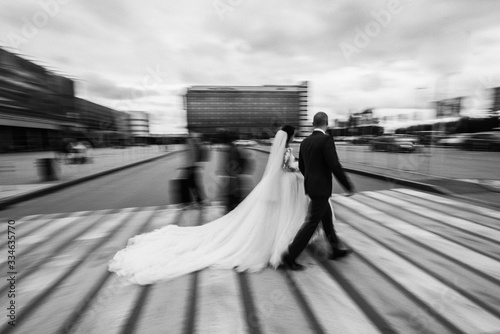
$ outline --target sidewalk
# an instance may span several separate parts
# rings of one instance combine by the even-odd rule
[[[4,154],[0,155],[0,208],[8,202],[25,197],[33,197],[37,194],[42,194],[52,189],[58,189],[111,172],[165,156],[182,149],[183,145],[171,145],[165,146],[126,147],[122,149],[110,148],[93,149],[89,154],[93,162],[84,164],[77,164],[59,163],[59,179],[55,181],[41,181],[37,160],[47,158],[54,158],[54,152],[35,152]]]

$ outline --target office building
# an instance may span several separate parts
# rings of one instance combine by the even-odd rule
[[[127,114],[75,97],[74,84],[73,80],[57,74],[16,54],[0,48],[0,152],[51,150],[59,146],[62,138],[66,137],[78,140],[87,140],[95,146],[107,146],[125,141],[128,136]]]
[[[309,131],[307,116],[307,105],[308,83],[304,82],[299,85],[234,86],[195,86],[188,88],[184,98],[184,106],[187,112],[187,122],[189,131],[212,136],[222,132],[237,133],[240,138],[271,138],[281,126],[288,124],[296,127],[299,131],[299,135]]]

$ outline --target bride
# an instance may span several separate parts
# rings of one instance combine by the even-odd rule
[[[253,190],[233,211],[205,225],[182,227],[171,225],[129,239],[127,247],[117,252],[109,264],[109,270],[137,284],[151,284],[158,281],[170,279],[206,268],[231,269],[254,272],[262,270],[269,264],[275,268],[279,266],[283,254],[305,220],[309,200],[304,191],[303,179],[289,145],[294,137],[295,129],[291,126],[285,125],[275,136],[263,177]]]

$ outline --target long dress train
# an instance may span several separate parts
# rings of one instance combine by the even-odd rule
[[[286,148],[286,132],[279,130],[275,137],[263,177],[250,194],[233,210],[226,215],[204,225],[183,227],[171,225],[129,239],[127,247],[117,252],[109,264],[109,270],[137,284],[151,284],[158,281],[169,279],[209,267],[255,272],[263,269],[269,264],[276,268],[280,263],[281,257],[304,221],[307,211],[308,199],[304,194],[303,177],[299,172],[290,172],[286,167],[294,164],[293,157]]]

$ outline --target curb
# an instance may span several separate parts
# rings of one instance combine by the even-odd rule
[[[168,152],[162,155],[139,161],[107,170],[99,172],[79,178],[50,186],[23,194],[15,196],[10,197],[4,200],[0,200],[0,211],[14,204],[52,193],[65,188],[110,174],[119,171],[139,165],[145,163],[157,160],[183,151],[184,150],[178,150],[176,151]]]
[[[445,195],[453,195],[453,193],[445,188],[438,186],[424,183],[416,181],[412,181],[398,178],[390,176],[383,175],[351,168],[346,168],[342,168],[347,172],[375,178],[388,181],[405,186],[411,187],[416,189],[435,193]]]

